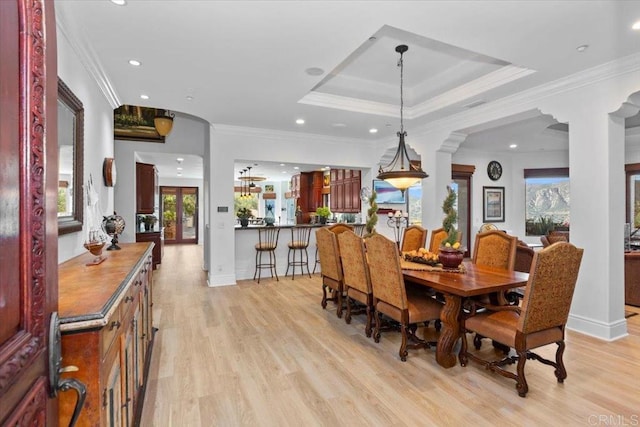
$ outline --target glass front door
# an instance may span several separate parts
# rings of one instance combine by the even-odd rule
[[[165,243],[198,243],[198,187],[162,187],[161,189],[161,212]]]

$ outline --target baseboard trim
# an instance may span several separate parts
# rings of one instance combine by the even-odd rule
[[[567,329],[577,332],[603,340],[608,341],[614,341],[628,336],[627,327],[627,322],[624,317],[618,321],[607,323],[591,318],[586,317],[573,314],[570,314],[567,324]]]

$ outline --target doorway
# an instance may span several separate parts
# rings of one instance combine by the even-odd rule
[[[198,244],[198,208],[199,204],[198,195],[198,187],[179,187],[161,186],[160,190],[161,208],[160,206],[162,226],[164,227],[164,240],[165,244],[184,243]]]

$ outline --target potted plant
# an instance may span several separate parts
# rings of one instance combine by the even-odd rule
[[[145,230],[148,231],[152,230],[154,226],[157,221],[157,217],[154,215],[145,215],[142,219],[144,226]]]
[[[236,216],[240,219],[240,223],[242,227],[247,227],[249,222],[249,219],[254,217],[250,209],[246,207],[242,207],[237,210]]]
[[[458,232],[455,226],[457,219],[457,213],[454,207],[457,195],[451,187],[447,185],[447,195],[443,203],[442,208],[445,215],[442,223],[443,229],[447,232],[447,236],[442,240],[438,257],[444,268],[458,268],[464,257],[465,249],[461,245],[458,238]]]
[[[322,224],[326,224],[327,220],[327,219],[331,214],[330,210],[329,208],[325,206],[321,206],[316,209],[316,214],[319,218],[319,222]]]

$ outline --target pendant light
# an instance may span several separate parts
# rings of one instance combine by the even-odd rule
[[[244,171],[242,170],[240,171],[239,172],[240,176],[239,180],[241,184],[241,193],[240,197],[241,199],[244,198],[244,184],[243,177]]]
[[[406,189],[428,176],[420,167],[411,163],[405,144],[405,136],[408,134],[404,131],[403,122],[403,55],[408,49],[408,45],[399,45],[394,50],[401,55],[398,64],[400,68],[400,131],[396,133],[399,138],[399,145],[394,157],[388,165],[384,168],[380,165],[379,173],[377,178],[385,181],[397,188],[404,194]]]
[[[246,187],[245,185],[246,180],[246,176],[248,176],[248,171],[246,167],[245,169],[244,167],[243,172],[245,175],[245,177],[242,182],[243,188],[243,197],[244,199],[248,199],[250,197],[249,193],[249,189],[247,185]],[[246,192],[245,194],[244,190],[245,186],[246,188]]]
[[[154,125],[157,131],[160,136],[167,136],[171,132],[173,124],[173,120],[176,115],[167,110],[166,114],[158,115],[154,117]]]

